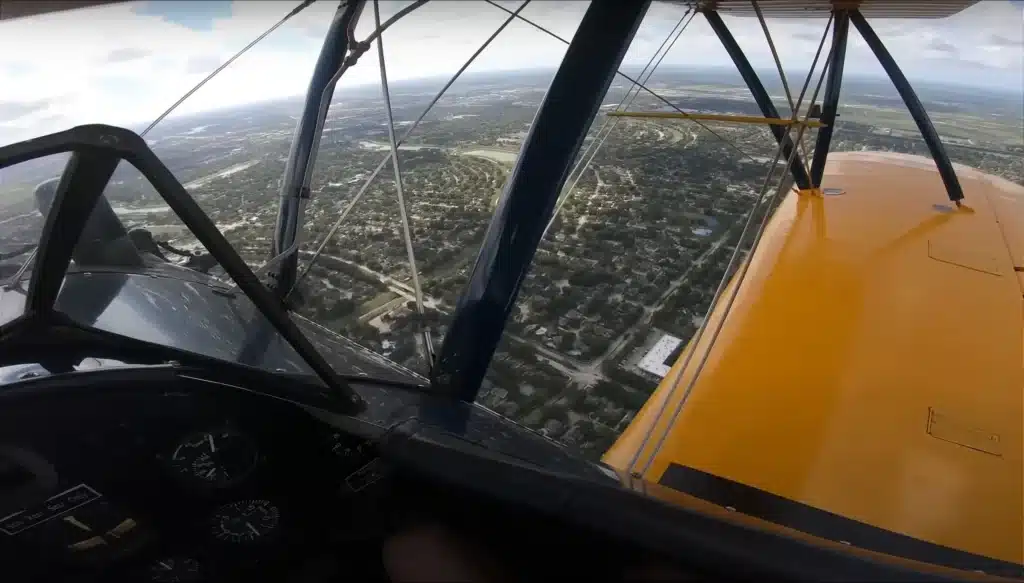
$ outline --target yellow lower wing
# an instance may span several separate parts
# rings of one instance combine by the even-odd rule
[[[725,506],[816,535],[883,552],[975,570],[1013,571],[1024,562],[1024,466],[1022,462],[1024,403],[1024,283],[1007,243],[1024,232],[1003,232],[1009,221],[997,221],[999,206],[1024,204],[1024,188],[968,169],[958,169],[966,197],[964,209],[950,205],[932,160],[896,154],[832,153],[822,187],[837,196],[792,193],[777,209],[751,262],[731,312],[726,317],[722,300],[713,310],[708,327],[686,371],[678,375],[687,351],[604,459],[611,466]],[[713,347],[707,341],[725,315],[725,321]],[[707,362],[691,386],[697,365],[707,351]],[[688,385],[691,391],[678,415],[674,415]]]

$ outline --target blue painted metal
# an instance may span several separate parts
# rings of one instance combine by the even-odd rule
[[[431,380],[436,389],[470,401],[474,400],[503,332],[505,324],[574,160],[622,59],[651,1],[593,0],[582,20],[540,107],[490,223],[466,288],[460,298],[457,309],[432,372]]]
[[[350,0],[339,5],[326,35],[307,90],[302,114],[296,127],[281,183],[279,207],[272,252],[276,257],[293,244],[302,227],[302,201],[310,197],[309,184],[304,182],[307,164],[315,148],[313,143],[321,137],[316,133],[321,97],[327,85],[342,64],[348,52],[349,31],[353,28],[363,5],[363,0]],[[275,288],[279,298],[285,298],[295,282],[298,256],[296,252],[281,262],[275,271]]]
[[[712,10],[703,11],[708,22],[729,54],[752,94],[755,101],[766,118],[777,118],[781,117],[761,81],[742,50],[723,21],[718,13]],[[801,189],[809,188],[810,181],[799,154],[793,156],[790,166],[795,184]],[[783,146],[783,158],[789,160],[795,144],[787,134],[787,129],[781,126],[772,125],[770,128],[777,142]]]
[[[811,166],[811,182],[814,187],[820,187],[837,115],[841,85],[844,71],[849,24],[849,12],[845,10],[834,10],[832,47],[821,117],[821,121],[826,125],[818,130],[817,138]]]
[[[934,160],[950,200],[957,203],[964,198],[963,191],[950,159],[931,121],[917,95],[897,64],[882,42],[860,12],[853,9],[850,13],[850,19],[873,52],[901,96],[919,129],[926,144]]]

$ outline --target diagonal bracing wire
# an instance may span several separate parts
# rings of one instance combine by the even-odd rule
[[[788,81],[774,42],[760,7],[758,0],[750,0],[753,8],[763,32],[777,68],[791,114],[791,119],[796,120],[799,114],[795,109],[792,93],[789,87]],[[797,144],[802,150],[802,155],[801,162],[804,167],[805,172],[809,175],[810,171],[807,161],[807,154],[804,142],[802,140]]]
[[[315,0],[304,0],[276,23],[228,59],[187,92],[162,113],[141,132],[140,136],[144,137],[149,132],[192,95],[236,60],[289,20],[311,5]]]
[[[644,84],[619,70],[615,73],[631,82],[650,95],[699,126],[739,153],[755,162],[759,162],[756,158],[744,151],[731,141],[716,132],[699,120],[691,118],[689,113],[683,110],[662,96],[650,89]],[[569,41],[548,29],[525,17],[518,15],[518,19],[569,46]],[[512,13],[509,9],[491,0],[484,1],[507,13]]]
[[[826,23],[813,61],[810,69],[812,72],[816,68],[822,49],[831,29],[834,17],[834,14],[830,13],[829,17]],[[803,151],[803,157],[805,168],[810,176],[809,160],[804,141],[807,133],[801,132],[798,142]],[[825,68],[827,69],[832,56],[832,50],[831,47],[826,58]],[[813,97],[808,108],[808,113],[815,103]],[[798,104],[802,102],[804,93],[802,91],[798,99]],[[798,121],[798,116],[795,110],[792,119]],[[805,120],[809,119],[809,113],[804,118]],[[816,89],[815,98],[817,93]]]
[[[334,74],[325,85],[321,93],[310,152],[303,173],[302,188],[309,189],[328,110],[335,86],[344,73],[358,62],[359,58],[367,51],[372,41],[379,37],[385,30],[411,12],[426,4],[429,0],[418,0],[400,10],[381,25],[379,23],[367,38],[362,41],[354,41],[354,31],[357,21],[353,20],[347,33],[349,52]],[[297,233],[295,239],[291,245],[260,267],[255,273],[260,275],[299,250],[302,242],[301,233]],[[305,211],[306,200],[301,199],[299,211],[300,217]]]
[[[750,230],[755,215],[754,210],[764,203],[772,172],[776,168],[783,150],[781,142],[761,188],[758,198],[748,216],[735,247],[701,324],[690,341],[691,348],[681,366],[672,368],[674,372],[668,386],[675,386],[688,368],[693,357],[709,324],[711,313],[719,301],[729,280],[728,274],[735,268],[742,249],[742,244]],[[677,419],[710,355],[711,349],[720,332],[736,298],[749,267],[749,261],[745,261],[735,276],[736,283],[708,343],[708,347],[705,351],[671,415],[669,426],[664,430],[642,468],[637,473],[642,474],[649,469],[668,436],[671,423]],[[632,473],[656,431],[675,390],[673,387],[629,465]],[[748,255],[752,256],[755,251],[771,215],[770,209],[766,209],[754,237]],[[811,81],[823,45],[822,41],[795,106],[800,106]],[[828,58],[822,71],[810,102],[813,106],[828,68]],[[787,172],[781,172],[775,195],[780,200],[787,176]],[[797,140],[806,128],[806,123],[786,126],[786,137],[795,125],[799,125]],[[787,164],[792,162],[797,150],[793,147]],[[804,118],[805,123],[809,118],[810,107]]]
[[[394,177],[404,241],[408,257],[416,305],[416,309],[420,316],[424,315],[422,291],[420,285],[415,255],[403,189],[403,185],[397,139],[395,133],[393,114],[386,70],[386,63],[383,45],[383,38],[381,34],[376,38],[380,70],[380,78],[388,125],[388,132],[391,151],[391,159],[394,172]],[[433,348],[429,330],[422,317],[420,323],[423,334],[424,349],[426,353],[428,368],[433,362]],[[380,22],[379,0],[374,0],[374,15],[376,27],[380,29]]]
[[[375,23],[376,27],[367,38],[362,41],[362,44],[367,45],[377,39],[384,31],[414,10],[420,7],[428,2],[428,0],[416,0],[411,4],[399,10],[382,24],[378,19]]]
[[[528,5],[530,0],[526,0],[496,29],[456,72],[440,90],[412,124],[411,124],[397,144],[401,145],[410,136],[446,92],[477,58],[514,19],[516,15]],[[390,150],[370,175],[363,183],[324,238],[289,292],[289,295],[308,273],[353,208],[366,192],[368,188],[392,157]]]
[[[353,39],[355,22],[352,25],[353,29],[349,31],[350,54],[346,57],[341,65],[325,86],[320,97],[317,121],[314,131],[314,139],[304,172],[302,185],[307,189],[310,185],[328,110],[335,86],[343,74],[356,63],[372,42],[378,38],[388,28],[409,13],[427,3],[427,0],[418,0],[399,11],[381,25],[378,21],[374,31],[363,41],[357,42]]]
[[[568,188],[560,195],[553,213],[546,226],[541,239],[546,237],[558,214],[604,143],[613,131],[621,118],[606,117],[590,143],[568,176],[576,175]],[[642,82],[647,82],[678,40],[696,14],[692,9],[687,9],[674,27],[669,33],[641,71],[638,79]],[[639,85],[634,84],[627,90],[626,94],[616,107],[616,111],[626,111],[640,93]]]
[[[689,23],[683,24],[687,17],[695,12],[688,8],[683,14],[641,71],[638,77],[642,82],[647,82],[664,57],[658,58],[664,49],[666,55],[671,49]],[[580,159],[570,173],[571,177],[584,165],[583,160],[595,147],[598,142],[597,137],[603,135],[604,130],[614,127],[620,118],[605,117],[594,138],[580,157]],[[626,93],[616,107],[616,111],[627,110],[641,90],[637,85],[631,84]],[[683,25],[681,31],[679,25]]]
[[[750,0],[766,39],[767,43],[774,59],[791,113],[791,120],[798,121],[799,113],[796,109],[786,75],[772,37],[760,7],[758,0]],[[806,145],[803,140],[799,140],[798,145],[802,151],[802,164],[806,172],[810,175],[810,169],[807,157]],[[827,24],[822,38],[827,37],[828,28]],[[830,13],[829,24],[833,16]]]
[[[38,252],[38,246],[34,249],[32,249],[28,256],[18,269],[13,275],[0,285],[3,289],[12,289],[20,283],[25,273],[30,267],[35,259]]]
[[[765,36],[769,47],[778,70],[783,87],[792,116],[798,115],[788,83],[781,61],[769,30],[759,5],[758,0],[751,0],[752,5]]]

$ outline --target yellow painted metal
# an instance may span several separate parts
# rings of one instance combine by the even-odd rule
[[[744,124],[789,126],[794,125],[804,125],[811,128],[826,127],[823,123],[817,120],[798,120],[739,115],[666,112],[636,112],[615,111],[607,113],[607,116],[648,119],[686,119],[704,121],[717,121]]]
[[[843,193],[837,196],[787,196],[771,220],[714,346],[708,346],[708,332],[696,348],[690,345],[603,461],[657,483],[670,463],[685,465],[874,526],[952,548],[1014,563],[1024,563],[1024,298],[1008,240],[997,221],[1000,199],[1009,205],[1024,204],[1024,189],[1000,183],[976,171],[957,169],[966,197],[962,209],[949,203],[932,160],[900,154],[850,152],[830,154],[822,186]],[[709,357],[678,417],[671,416],[704,353]],[[722,300],[709,317],[709,332],[724,318]],[[690,350],[697,351],[687,371],[671,382]],[[736,288],[735,280],[727,288],[725,298]]]

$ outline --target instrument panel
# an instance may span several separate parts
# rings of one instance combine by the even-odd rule
[[[360,497],[367,491],[367,465],[376,457],[371,443],[324,424],[298,407],[246,393],[221,389],[218,393],[170,391],[159,394],[125,394],[53,407],[53,403],[0,412],[0,445],[15,442],[46,460],[56,471],[55,493],[18,508],[0,508],[0,560],[6,565],[23,564],[25,577],[4,580],[56,580],[72,575],[79,581],[108,580],[115,576],[135,581],[182,582],[276,580],[312,555],[337,556],[336,538],[351,539],[360,526],[351,519],[368,507]]]

